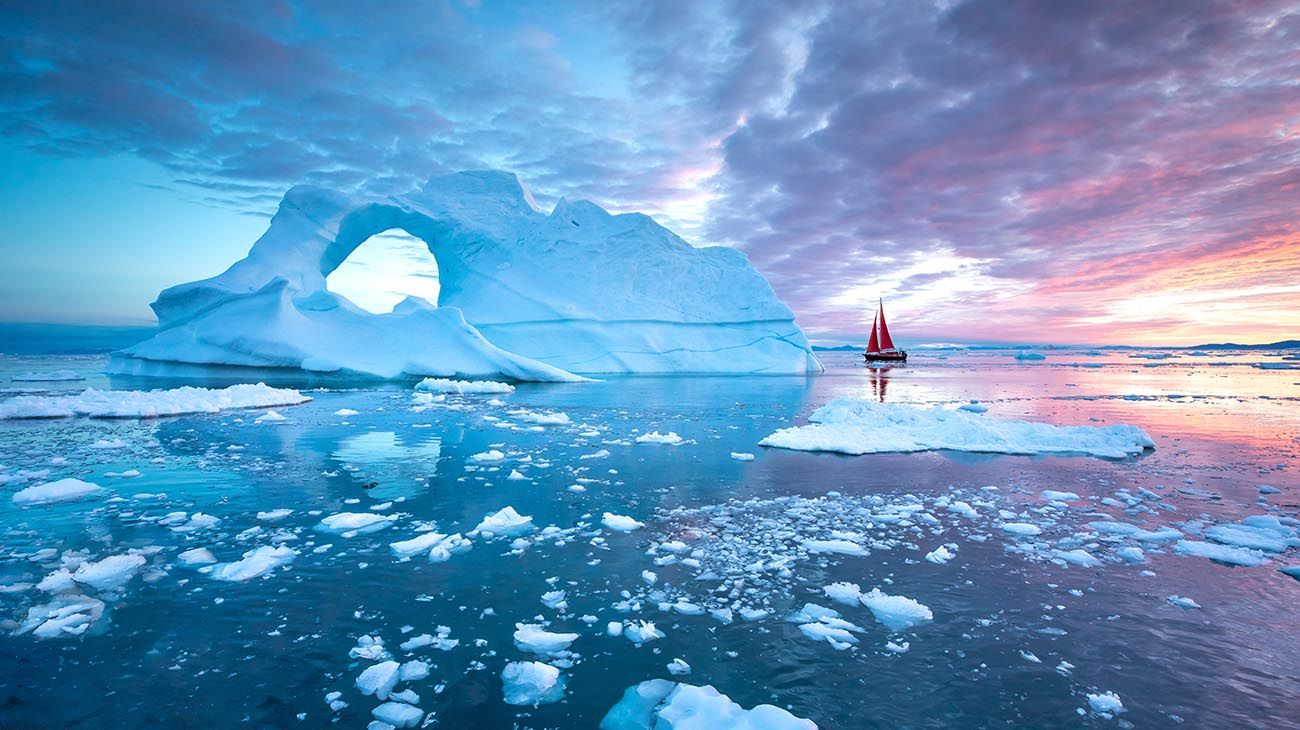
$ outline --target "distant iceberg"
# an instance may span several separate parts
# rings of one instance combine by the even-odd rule
[[[412,375],[545,381],[578,380],[580,374],[651,373],[808,373],[822,370],[793,314],[740,251],[723,247],[695,248],[642,214],[612,215],[590,202],[561,200],[549,215],[540,212],[515,175],[502,172],[465,172],[432,179],[415,193],[375,200],[354,198],[319,188],[299,186],[287,192],[269,228],[246,256],[217,277],[168,288],[152,305],[161,325],[157,336],[118,353],[109,369],[117,374],[169,374],[177,364],[299,369],[393,378]],[[441,287],[438,305],[410,296],[387,314],[370,314],[326,288],[326,277],[369,237],[397,227],[428,243],[437,260]]]

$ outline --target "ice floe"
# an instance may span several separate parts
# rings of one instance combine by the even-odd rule
[[[797,450],[860,454],[894,452],[910,452],[939,449],[1028,455],[1039,454],[1083,454],[1109,458],[1119,458],[1139,454],[1154,447],[1154,443],[1141,428],[1127,425],[1091,426],[1063,426],[1023,421],[999,420],[962,411],[937,407],[928,409],[904,404],[885,404],[867,400],[839,398],[815,410],[809,418],[809,425],[781,429],[760,441],[760,445]]]
[[[12,495],[12,502],[17,505],[24,506],[42,505],[79,500],[100,495],[106,491],[99,485],[73,478],[66,478],[56,481],[25,488]]]
[[[564,696],[565,677],[559,669],[551,665],[535,661],[518,661],[508,663],[502,671],[503,699],[506,704],[521,706],[530,706],[557,702]]]
[[[260,383],[233,385],[223,389],[196,388],[187,386],[168,390],[138,391],[106,391],[87,389],[79,394],[40,396],[19,396],[0,403],[0,419],[53,418],[84,416],[94,418],[147,418],[199,413],[212,413],[234,409],[297,405],[312,399],[296,390],[273,388]]]
[[[630,532],[644,527],[644,523],[638,521],[631,517],[605,512],[602,518],[601,524],[609,529],[621,532]]]
[[[489,536],[505,537],[518,535],[535,529],[531,516],[520,515],[512,506],[507,506],[496,512],[486,515],[472,531],[476,533],[483,533]]]
[[[243,582],[266,575],[275,569],[291,562],[298,556],[297,551],[286,546],[260,546],[244,553],[241,560],[229,563],[214,565],[210,576],[216,579],[231,582]]]
[[[796,717],[785,709],[761,703],[747,710],[710,685],[698,686],[654,678],[627,689],[618,703],[604,716],[599,727],[603,730],[817,730],[817,725],[811,721]]]

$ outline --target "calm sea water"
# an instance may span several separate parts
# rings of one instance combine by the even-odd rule
[[[1300,583],[1276,570],[1300,562],[1295,550],[1256,568],[1233,567],[1152,548],[1145,564],[1066,565],[1034,557],[995,527],[1000,510],[1044,527],[1044,539],[1108,555],[1106,544],[1084,535],[1088,521],[1114,519],[1184,530],[1267,512],[1294,517],[1300,508],[1300,372],[1252,367],[1279,357],[1251,353],[1149,360],[1125,354],[1051,353],[1043,362],[1017,362],[1004,352],[920,354],[908,367],[869,371],[851,354],[828,354],[820,377],[637,377],[574,385],[521,385],[498,406],[486,396],[452,400],[456,408],[411,409],[410,384],[324,385],[306,405],[280,409],[284,423],[255,423],[256,411],[151,420],[0,422],[0,465],[95,481],[120,497],[21,509],[7,498],[20,484],[0,485],[0,585],[35,583],[60,563],[39,550],[81,551],[95,558],[137,548],[158,548],[97,624],[82,637],[50,640],[10,634],[31,605],[46,600],[34,587],[0,594],[0,728],[364,727],[377,703],[352,687],[367,662],[348,658],[359,636],[379,636],[394,653],[405,638],[447,627],[457,647],[417,653],[433,666],[430,678],[410,684],[435,727],[594,727],[630,684],[667,675],[666,663],[681,657],[693,670],[680,680],[714,686],[744,706],[771,702],[828,728],[1300,727]],[[986,403],[989,416],[1067,424],[1132,423],[1149,431],[1158,448],[1144,457],[1119,461],[1072,457],[1037,458],[940,452],[852,457],[763,449],[756,442],[841,395],[917,404]],[[935,620],[897,634],[874,622],[867,609],[836,606],[864,631],[851,651],[812,641],[782,617],[809,601],[831,606],[821,587],[838,580],[913,598],[931,607]],[[515,623],[540,621],[579,635],[563,701],[531,709],[503,704],[500,673],[506,662],[535,658],[513,645]],[[782,557],[781,536],[832,528],[870,505],[921,503],[938,524],[875,525],[889,543],[865,557],[799,553],[784,572],[735,566],[739,560]],[[395,559],[388,546],[435,522],[440,532],[469,532],[484,515],[508,506],[562,533],[524,545],[484,540],[445,563]],[[102,356],[0,358],[0,386],[53,389],[170,387],[156,380],[107,380]],[[246,583],[223,583],[177,563],[178,552],[206,546],[223,562],[272,542],[300,551],[289,567]],[[399,519],[388,529],[348,538],[313,529],[326,514],[367,511],[386,502]],[[729,623],[670,609],[676,600],[731,601],[770,608],[770,618]],[[667,636],[642,646],[604,634],[607,621],[651,619]],[[654,564],[653,544],[688,539],[702,567]],[[208,513],[222,520],[209,529],[178,533],[157,519],[176,511]],[[67,368],[87,375],[77,383],[10,383],[14,372]],[[572,424],[535,429],[507,411],[518,408],[568,413]],[[1118,693],[1127,711],[1113,720],[1088,711],[1087,693]],[[981,518],[962,522],[933,503],[952,493],[978,504]],[[599,529],[603,512],[635,517],[646,527],[626,534]],[[1099,500],[1141,490],[1159,495],[1130,512]],[[655,430],[680,434],[683,445],[637,444],[636,435]],[[1081,495],[1068,509],[1047,505],[1038,495],[1047,488]],[[947,565],[927,563],[923,556],[943,542],[958,546]],[[495,447],[507,455],[500,464],[477,464],[471,457]],[[542,605],[542,594],[565,590],[567,611]],[[258,511],[294,509],[279,522],[258,521]],[[1169,604],[1170,595],[1191,597],[1203,608],[1188,610]],[[334,713],[323,699],[334,690],[350,705]],[[711,567],[736,580],[697,579]],[[105,476],[130,469],[142,472],[133,480]],[[125,442],[121,448],[94,448],[99,440]],[[1280,491],[1261,500],[1260,484]]]

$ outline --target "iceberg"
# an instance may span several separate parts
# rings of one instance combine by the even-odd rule
[[[739,251],[724,247],[693,247],[643,214],[612,215],[591,202],[561,200],[549,214],[541,212],[515,175],[495,170],[437,176],[412,193],[378,199],[358,198],[316,187],[298,186],[287,191],[269,227],[244,258],[216,277],[167,288],[152,305],[161,329],[153,338],[117,353],[110,366],[111,373],[166,376],[185,366],[237,366],[362,374],[383,378],[418,376],[572,382],[584,374],[651,373],[809,373],[822,369],[791,311]],[[398,228],[427,243],[439,266],[439,302],[409,297],[385,314],[371,314],[327,289],[326,278],[368,238]]]
[[[762,703],[747,710],[710,685],[697,686],[660,679],[642,682],[627,689],[619,702],[606,714],[599,726],[601,730],[668,729],[685,730],[817,730],[817,725],[811,721],[797,717],[786,710]]]
[[[105,490],[99,485],[73,478],[67,478],[26,488],[15,493],[11,498],[13,503],[20,506],[32,506],[74,501],[102,494]]]
[[[1047,454],[1083,454],[1106,458],[1122,458],[1154,449],[1154,443],[1146,432],[1135,426],[1120,424],[1101,427],[1085,426],[1059,426],[1043,423],[995,419],[962,411],[937,407],[929,409],[903,404],[886,404],[854,398],[838,398],[815,410],[809,417],[810,425],[781,429],[760,441],[760,445],[797,450],[835,452],[856,455],[874,453],[946,450],[1024,455]]]

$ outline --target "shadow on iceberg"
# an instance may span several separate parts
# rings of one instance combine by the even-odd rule
[[[723,247],[695,248],[642,214],[611,215],[592,203],[560,201],[549,216],[540,212],[515,176],[505,172],[466,172],[432,179],[416,192],[379,201],[359,200],[327,190],[300,186],[288,191],[269,227],[247,256],[217,277],[168,288],[152,305],[161,323],[157,336],[116,354],[109,369],[118,375],[176,375],[176,365],[287,369],[317,373],[357,374],[387,379],[409,376],[496,377],[526,381],[573,381],[585,375],[636,373],[748,373],[781,374],[820,372],[821,367],[789,309],[739,251]],[[326,289],[326,277],[373,234],[398,228],[427,243],[439,264],[441,307],[411,296],[387,314],[371,314]]]

